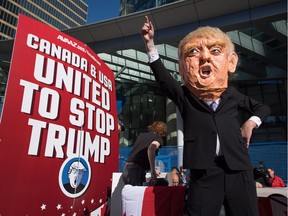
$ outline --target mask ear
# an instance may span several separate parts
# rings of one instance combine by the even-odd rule
[[[234,51],[229,57],[229,73],[234,73],[236,70],[237,65],[238,61],[238,57],[236,53]]]

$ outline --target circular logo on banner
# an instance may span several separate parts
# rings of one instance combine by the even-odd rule
[[[80,158],[77,157],[73,158],[67,158],[62,165],[59,172],[59,185],[63,193],[67,196],[71,198],[79,197],[80,196],[85,192],[89,185],[91,176],[91,170],[88,160],[87,162],[84,158]]]

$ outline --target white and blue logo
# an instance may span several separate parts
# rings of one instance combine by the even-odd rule
[[[67,158],[63,163],[60,169],[59,174],[59,185],[63,193],[67,196],[73,198],[81,196],[86,190],[88,187],[90,182],[91,176],[91,170],[89,162],[82,158],[74,157],[76,158]]]

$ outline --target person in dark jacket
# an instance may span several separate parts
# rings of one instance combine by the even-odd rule
[[[234,46],[229,37],[218,28],[208,26],[199,28],[185,36],[179,43],[178,50],[179,72],[183,81],[183,85],[179,84],[171,75],[162,63],[154,43],[154,27],[147,17],[140,32],[148,53],[149,63],[158,85],[164,94],[174,102],[178,108],[183,120],[184,147],[183,152],[183,168],[190,169],[190,178],[187,205],[187,214],[195,216],[218,216],[223,204],[225,208],[226,215],[243,216],[254,216],[258,215],[256,187],[254,181],[251,161],[249,157],[248,150],[253,129],[259,127],[270,113],[270,108],[262,103],[242,94],[228,84],[228,74],[235,72],[238,61],[238,57],[234,50]],[[249,118],[243,119],[248,114]]]
[[[125,184],[129,184],[135,186],[142,186],[145,181],[146,183],[146,172],[151,169],[151,176],[150,180],[151,184],[156,184],[157,176],[159,176],[159,171],[155,170],[155,158],[158,153],[158,149],[162,147],[163,143],[163,137],[166,136],[167,127],[165,123],[160,121],[155,121],[147,127],[148,132],[142,133],[138,136],[129,155],[123,170],[122,174],[123,180]]]

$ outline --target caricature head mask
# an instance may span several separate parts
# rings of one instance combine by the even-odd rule
[[[199,98],[205,100],[214,100],[220,97],[228,86],[228,74],[235,72],[238,60],[238,56],[234,51],[234,46],[229,37],[219,29],[214,27],[200,27],[183,38],[183,39],[179,44],[178,50],[179,64],[179,71],[185,86],[195,95]]]

